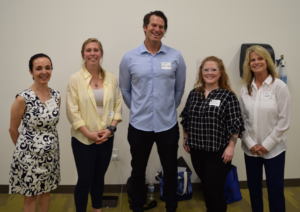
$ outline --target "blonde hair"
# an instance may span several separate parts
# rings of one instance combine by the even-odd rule
[[[268,74],[272,76],[272,83],[274,82],[275,78],[280,78],[275,70],[275,68],[274,63],[269,52],[264,48],[260,46],[256,45],[249,47],[246,52],[245,59],[243,66],[243,83],[246,84],[248,92],[248,93],[251,97],[252,90],[252,86],[251,85],[253,80],[255,76],[250,67],[250,59],[251,61],[250,55],[253,51],[254,52],[266,60]]]
[[[223,89],[226,89],[230,91],[234,94],[235,94],[232,90],[230,86],[230,84],[228,76],[226,72],[225,67],[221,59],[218,58],[214,56],[211,56],[207,57],[203,60],[198,72],[197,79],[194,85],[195,90],[201,95],[202,95],[205,87],[205,82],[203,78],[202,72],[203,66],[204,66],[206,62],[211,61],[216,62],[220,71],[220,77],[218,81],[218,86]]]
[[[104,52],[103,53],[103,48],[101,43],[98,39],[94,38],[90,38],[86,40],[82,45],[81,53],[83,60],[84,58],[84,52],[85,46],[89,43],[94,42],[98,44],[99,49],[101,53],[102,58],[103,58]],[[105,71],[102,67],[99,61],[99,72],[102,79],[103,81],[105,78]],[[84,62],[83,65],[84,68],[86,68],[86,62]]]

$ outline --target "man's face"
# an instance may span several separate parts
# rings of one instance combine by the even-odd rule
[[[144,31],[146,34],[146,40],[151,43],[160,42],[163,36],[164,36],[165,30],[165,24],[164,20],[160,17],[155,15],[153,15],[150,17],[150,21],[148,25],[146,26],[144,26]]]

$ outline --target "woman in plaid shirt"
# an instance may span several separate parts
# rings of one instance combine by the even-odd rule
[[[239,102],[233,91],[231,90],[229,80],[222,60],[213,56],[211,56],[204,59],[199,69],[198,78],[194,86],[188,97],[185,107],[180,116],[182,119],[181,123],[184,131],[184,137],[183,146],[186,152],[190,153],[193,166],[203,185],[203,192],[204,198],[208,212],[222,212],[227,210],[227,204],[222,192],[227,174],[231,167],[231,161],[234,155],[234,147],[238,137],[241,137],[241,134],[244,129],[244,125],[240,110]]]

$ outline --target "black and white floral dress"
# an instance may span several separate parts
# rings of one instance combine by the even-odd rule
[[[22,127],[18,138],[13,156],[13,160],[10,171],[10,184],[9,193],[19,193],[28,196],[38,195],[55,189],[58,185],[60,181],[59,146],[58,133],[56,129],[59,119],[59,101],[60,93],[50,88],[49,87],[51,96],[49,100],[53,99],[56,104],[51,110],[48,109],[31,89],[27,89],[17,95],[23,97],[26,103],[26,107],[25,112],[22,118]]]

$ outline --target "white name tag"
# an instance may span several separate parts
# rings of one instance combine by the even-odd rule
[[[52,110],[56,108],[57,106],[57,105],[54,99],[49,99],[51,100],[45,101],[45,102],[48,109],[49,110],[51,111]]]
[[[271,99],[271,92],[262,92],[261,97],[263,99]]]
[[[113,118],[114,116],[114,111],[109,111],[108,116],[110,117],[108,118]]]
[[[171,62],[162,62],[161,65],[161,69],[171,69]]]
[[[210,105],[219,106],[221,101],[222,100],[211,100],[209,104]]]

